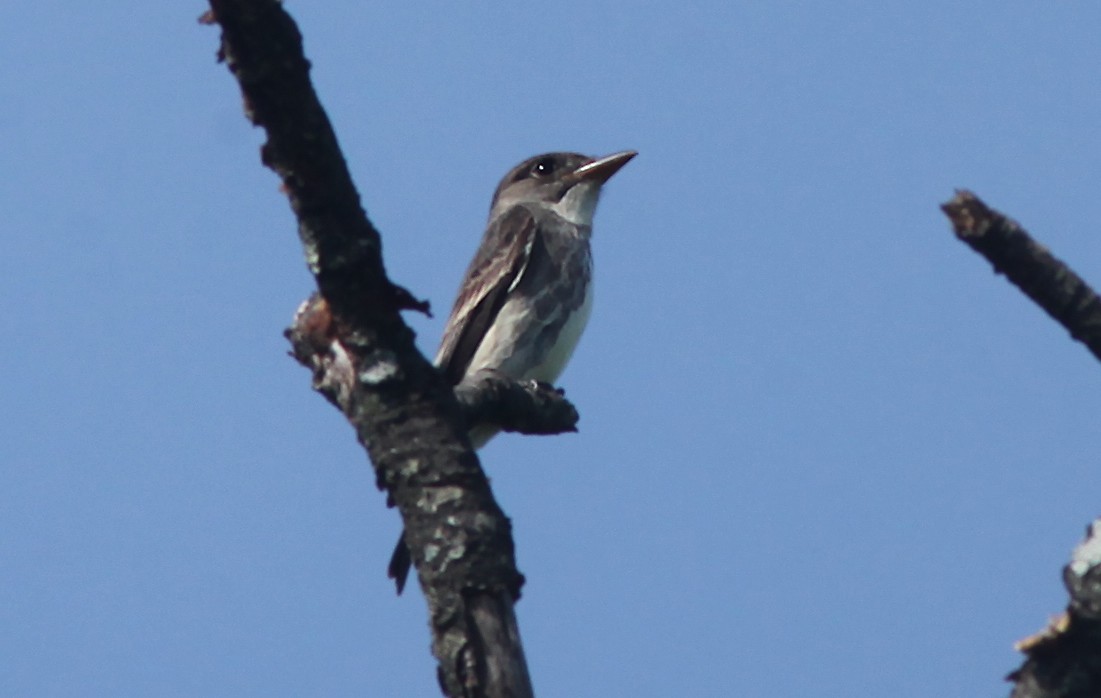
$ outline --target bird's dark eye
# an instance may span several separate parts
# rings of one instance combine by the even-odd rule
[[[536,177],[545,177],[551,175],[554,169],[554,162],[549,158],[545,158],[538,161],[530,168],[530,174]]]

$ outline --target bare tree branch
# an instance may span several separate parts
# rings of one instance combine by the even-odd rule
[[[1096,519],[1087,531],[1087,537],[1074,551],[1071,561],[1064,569],[1064,582],[1070,594],[1070,600],[1066,612],[1050,622],[1045,630],[1018,643],[1016,648],[1028,656],[1022,667],[1008,677],[1015,685],[1011,698],[1095,698],[1101,695],[1101,519]]]
[[[575,407],[566,399],[562,390],[549,385],[533,381],[518,382],[498,372],[486,370],[456,386],[454,390],[463,418],[464,427],[468,430],[475,425],[492,425],[504,431],[532,435],[548,435],[575,432],[579,416]],[[315,389],[339,409],[343,410],[354,387],[355,375],[346,351],[334,335],[332,317],[326,302],[317,293],[301,304],[291,326],[284,333],[292,345],[292,356],[313,372]]]
[[[956,235],[993,264],[996,273],[1003,274],[1051,316],[1065,327],[1073,338],[1085,344],[1095,357],[1101,360],[1101,301],[1089,285],[1039,243],[1035,242],[1019,224],[987,206],[973,193],[961,189],[952,200],[941,206],[953,225]]]
[[[1072,337],[1085,344],[1096,357],[1101,359],[1101,302],[1093,290],[1065,264],[1034,240],[1014,221],[989,207],[971,192],[963,190],[941,207],[952,222],[957,236],[990,261],[996,272],[1004,274],[1028,296],[1069,331]],[[1015,683],[1011,698],[1095,698],[1101,695],[1101,518],[1090,526],[1085,541],[1076,548],[1070,564],[1064,568],[1064,580],[1071,597],[1066,612],[1051,621],[1046,629],[1016,644],[1016,648],[1028,656],[1024,664],[1007,678]]]
[[[382,263],[380,236],[366,217],[329,121],[311,85],[297,27],[276,0],[211,0],[212,11],[203,17],[222,26],[220,55],[241,86],[248,118],[268,132],[261,160],[279,175],[295,215],[308,266],[315,277],[329,319],[314,329],[330,334],[344,359],[330,364],[347,375],[321,376],[320,383],[346,387],[332,396],[355,429],[376,470],[377,481],[399,509],[429,609],[441,688],[448,696],[532,696],[532,691],[520,644],[513,606],[524,580],[515,565],[510,523],[494,500],[487,481],[465,435],[465,424],[451,388],[414,346],[413,333],[400,318],[400,310],[428,308],[388,279]]]

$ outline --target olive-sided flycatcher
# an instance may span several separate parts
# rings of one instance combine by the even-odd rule
[[[509,171],[501,181],[492,200],[487,228],[475,256],[467,269],[445,328],[435,362],[452,386],[484,370],[493,370],[517,381],[534,380],[553,384],[565,367],[589,318],[592,301],[592,265],[590,242],[594,213],[603,184],[638,153],[626,151],[599,158],[573,153],[550,153],[529,158]],[[412,562],[403,540],[399,540],[388,569],[401,594]],[[468,435],[474,448],[480,448],[498,432],[492,425],[475,425]]]

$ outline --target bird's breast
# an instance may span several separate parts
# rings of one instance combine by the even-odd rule
[[[591,314],[593,299],[593,284],[590,278],[586,284],[582,305],[569,313],[559,331],[558,335],[548,348],[544,361],[532,371],[528,378],[553,384],[564,370],[577,346]]]

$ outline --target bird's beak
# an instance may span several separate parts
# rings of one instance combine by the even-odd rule
[[[576,181],[592,181],[602,184],[609,179],[628,162],[637,155],[637,151],[624,151],[593,160],[577,169],[569,176]]]

